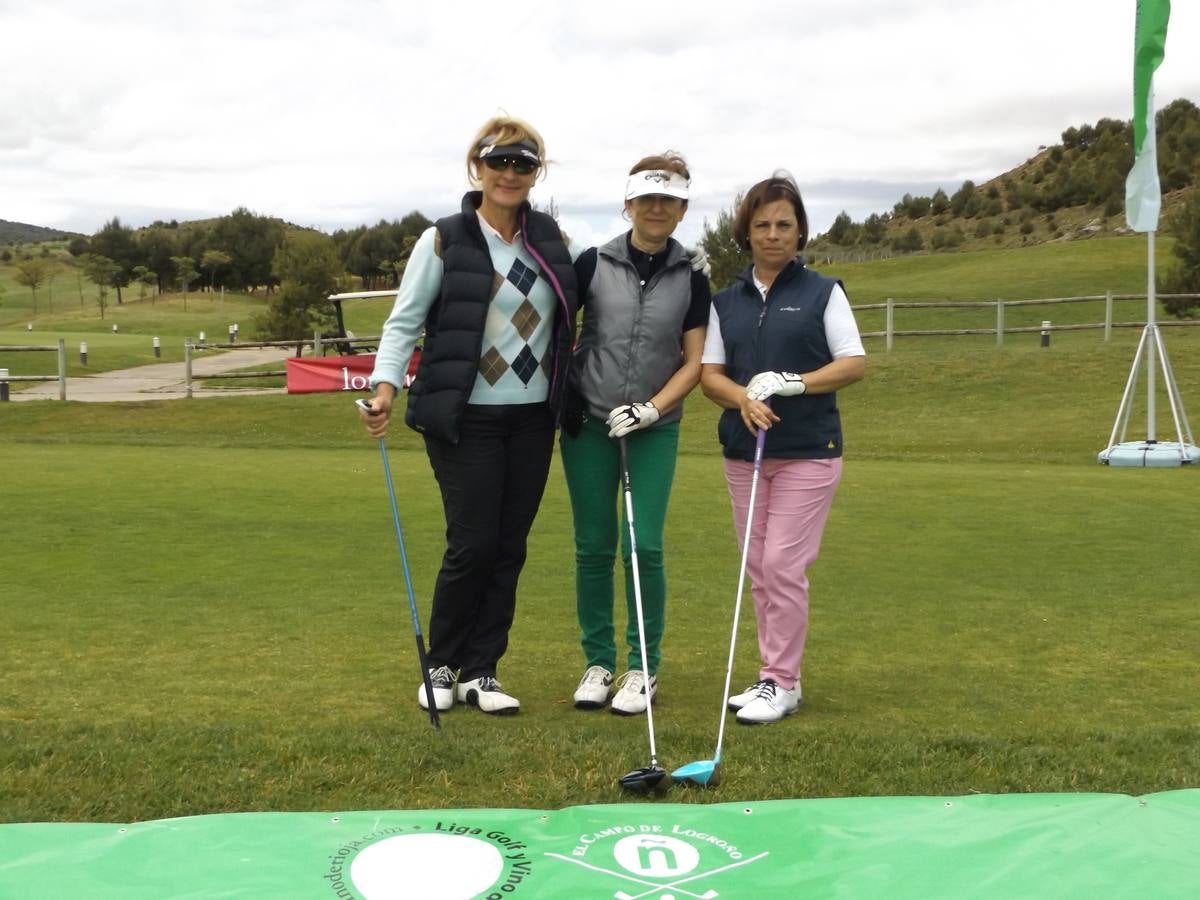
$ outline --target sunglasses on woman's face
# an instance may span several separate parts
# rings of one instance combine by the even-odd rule
[[[498,157],[491,157],[484,160],[485,164],[494,171],[502,172],[511,166],[517,175],[529,175],[538,168],[538,163],[522,157],[508,156],[500,156]]]

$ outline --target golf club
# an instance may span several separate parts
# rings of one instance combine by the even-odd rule
[[[626,439],[622,436],[619,440],[625,510],[629,534],[632,576],[642,667],[647,703],[646,714],[647,718],[651,761],[650,765],[627,773],[619,779],[620,786],[626,790],[639,793],[661,792],[669,788],[672,782],[671,775],[658,764],[657,758],[647,655],[634,522],[631,483]]]
[[[389,459],[384,438],[381,436],[378,440],[386,483],[405,582],[415,636],[418,657],[425,689],[429,716],[431,723],[435,729],[440,729],[440,720],[434,697],[423,637],[416,605],[415,596],[390,468]],[[368,400],[360,399],[355,402],[357,407],[370,415],[375,413]]]
[[[704,786],[717,786],[720,782],[719,772],[726,718],[726,707],[729,699],[736,642],[752,528],[758,482],[761,470],[766,433],[765,429],[759,428],[757,436],[748,512],[743,543],[726,676],[722,701],[716,749],[712,759],[692,762],[678,768],[672,774],[676,781]]]

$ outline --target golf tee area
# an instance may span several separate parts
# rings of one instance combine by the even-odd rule
[[[985,336],[868,345],[868,378],[839,395],[846,436],[845,470],[812,577],[812,615],[800,711],[778,724],[751,728],[726,720],[720,784],[631,797],[616,779],[647,762],[646,718],[576,710],[570,699],[585,665],[578,646],[570,507],[557,457],[530,541],[511,641],[497,676],[521,701],[520,715],[495,717],[456,704],[435,731],[415,700],[420,679],[408,604],[376,442],[365,435],[349,395],[269,395],[111,403],[46,401],[0,404],[0,647],[0,898],[321,897],[675,897],[1193,897],[1200,882],[1200,720],[1200,559],[1195,531],[1200,490],[1195,469],[1112,469],[1095,462],[1111,428],[1138,335],[1126,329],[1105,342],[1095,333],[1059,333],[1047,348],[1032,334],[997,347]],[[697,392],[687,401],[666,535],[667,621],[654,715],[657,759],[667,771],[713,755],[740,558],[715,435],[716,409]],[[389,458],[418,608],[424,620],[445,538],[440,499],[419,436],[398,425],[388,433]],[[1200,328],[1165,333],[1182,397],[1200,403]],[[735,690],[756,678],[756,634],[747,591],[733,676]]]

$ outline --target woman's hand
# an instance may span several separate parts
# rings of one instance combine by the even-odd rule
[[[360,406],[358,410],[359,416],[368,434],[374,438],[381,438],[385,436],[390,419],[394,396],[394,391],[384,391],[381,384],[381,390],[370,402],[370,406],[373,412],[369,413]]]
[[[743,422],[752,434],[756,434],[759,429],[768,430],[772,424],[781,420],[764,401],[752,399],[743,391],[739,404],[740,414]]]

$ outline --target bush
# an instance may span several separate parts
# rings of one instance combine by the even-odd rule
[[[1030,235],[1034,230],[1034,225],[1032,221],[1024,221],[1019,230],[1022,235]]]

